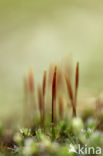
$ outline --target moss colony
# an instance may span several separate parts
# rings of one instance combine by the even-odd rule
[[[37,93],[36,90],[36,86],[34,83],[33,71],[31,69],[28,76],[24,78],[24,103],[23,116],[23,120],[21,128],[17,129],[17,128],[12,131],[10,134],[7,129],[4,128],[2,123],[0,123],[0,156],[10,156],[14,155],[21,156],[65,156],[94,155],[98,155],[103,156],[102,146],[103,148],[103,116],[101,111],[102,107],[99,107],[99,102],[97,101],[96,109],[81,112],[77,111],[77,100],[79,80],[79,63],[77,63],[75,73],[75,82],[72,86],[72,70],[67,68],[63,70],[58,66],[51,66],[48,72],[44,71],[43,79],[42,84],[37,85]]]

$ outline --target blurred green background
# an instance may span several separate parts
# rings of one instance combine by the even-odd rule
[[[33,67],[34,71],[34,76],[37,81],[42,79],[43,70],[47,68],[51,62],[62,62],[68,59],[69,61],[69,56],[72,56],[74,63],[79,60],[80,64],[80,94],[85,90],[89,93],[89,92],[95,96],[102,92],[103,86],[102,87],[103,79],[103,15],[103,0],[38,0],[0,0],[0,117],[6,117],[13,112],[14,113],[19,114],[22,107],[23,99],[23,77],[25,73],[27,74],[30,67]]]

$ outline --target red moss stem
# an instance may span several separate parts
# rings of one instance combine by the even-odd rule
[[[75,76],[75,97],[74,102],[76,108],[77,105],[77,96],[79,83],[79,62],[77,62]]]
[[[43,79],[42,88],[43,92],[43,96],[45,96],[46,86],[46,71],[44,71]]]
[[[70,80],[67,76],[66,78],[66,82],[68,91],[68,95],[69,95],[72,107],[73,113],[73,117],[76,117],[76,109],[74,103],[73,92]]]
[[[56,123],[55,122],[55,108],[56,94],[56,79],[57,67],[55,66],[53,77],[52,86],[52,124]]]
[[[29,72],[29,89],[32,94],[34,91],[34,78],[32,68],[31,68]]]

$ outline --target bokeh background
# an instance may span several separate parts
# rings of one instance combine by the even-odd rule
[[[38,0],[0,0],[0,118],[8,118],[8,116],[14,113],[15,115],[19,114],[22,108],[23,96],[23,80],[24,74],[27,74],[30,67],[33,67],[34,73],[35,81],[41,80],[44,69],[48,68],[49,64],[52,62],[60,63],[66,60],[67,62],[71,59],[73,59],[73,67],[78,60],[80,63],[80,97],[86,97],[89,95],[96,96],[102,92],[103,88],[103,0]]]

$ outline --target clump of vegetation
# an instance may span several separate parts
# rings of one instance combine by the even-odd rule
[[[42,84],[39,84],[37,89],[37,97],[35,92],[36,92],[33,73],[32,69],[30,70],[28,78],[24,77],[24,110],[23,125],[20,129],[15,131],[10,135],[6,134],[5,129],[0,122],[0,155],[5,155],[10,156],[14,155],[21,156],[39,156],[44,155],[44,156],[48,155],[53,156],[68,156],[89,155],[87,154],[94,155],[102,155],[102,151],[100,151],[103,145],[103,131],[102,133],[103,127],[103,116],[95,116],[95,112],[92,113],[91,117],[86,114],[88,113],[84,111],[83,116],[78,116],[77,111],[77,99],[79,83],[79,63],[77,63],[75,73],[75,80],[74,91],[71,81],[71,79],[66,72],[66,74],[62,73],[60,69],[58,71],[58,66],[55,66],[51,72],[53,74],[47,74],[47,71],[44,71]],[[61,95],[60,91],[64,91],[61,86],[60,89],[61,84],[64,84],[65,88],[65,97],[67,105],[64,105],[63,95]],[[72,109],[72,117],[69,108],[67,112],[67,109],[70,102]],[[48,101],[46,101],[47,92],[51,94]],[[82,151],[79,151],[80,146],[82,147]],[[64,77],[61,79],[61,75]],[[38,99],[36,101],[36,96]],[[92,147],[91,149],[88,147]],[[48,82],[49,79],[49,84]]]

